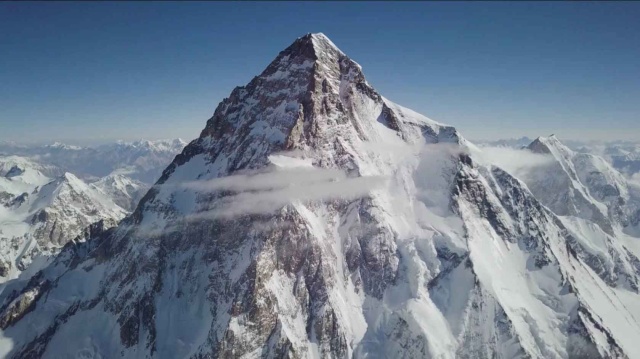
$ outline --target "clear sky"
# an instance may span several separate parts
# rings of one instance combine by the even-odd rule
[[[218,104],[236,86],[245,84],[296,38],[310,32],[322,32],[363,67],[367,80],[385,97],[439,121],[458,127],[466,137],[475,139],[546,135],[555,133],[563,138],[616,139],[640,139],[640,3],[628,2],[494,2],[482,3],[450,2],[262,3],[166,2],[144,3],[117,2],[35,3],[4,2],[0,4],[0,139],[20,142],[97,141],[120,139],[182,137],[189,140],[197,135]]]

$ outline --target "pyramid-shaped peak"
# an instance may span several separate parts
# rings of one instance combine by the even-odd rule
[[[313,45],[316,50],[323,50],[330,49],[338,52],[343,54],[341,50],[325,35],[322,33],[311,33],[306,35],[306,36],[310,37],[311,41]]]
[[[315,62],[320,62],[325,63],[334,62],[346,56],[328,37],[321,33],[309,33],[296,39],[291,45],[281,52],[279,58],[285,57],[288,59],[309,60]]]
[[[536,138],[533,142],[539,142],[550,145],[559,145],[564,146],[554,133],[548,136],[540,136]]]
[[[61,184],[65,184],[70,186],[74,188],[83,188],[87,185],[85,183],[72,173],[68,172],[66,172],[55,180],[54,179],[54,183]]]
[[[545,142],[560,142],[560,141],[555,134],[552,134],[548,136],[539,136],[538,139]]]
[[[319,52],[328,50],[332,50],[344,54],[327,36],[322,33],[309,33],[305,35],[296,39],[292,45],[298,47],[307,47],[315,52]]]
[[[553,148],[554,150],[566,153],[570,152],[569,148],[564,145],[557,137],[555,134],[552,134],[548,136],[540,136],[536,138],[532,143],[527,146],[531,151],[538,153],[551,153]]]
[[[311,37],[311,38],[319,40],[326,40],[330,41],[328,37],[323,33],[321,32],[317,32],[319,33],[309,33],[306,35],[305,36]]]

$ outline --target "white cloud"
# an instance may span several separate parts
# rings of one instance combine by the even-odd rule
[[[453,178],[457,171],[459,156],[466,151],[457,144],[448,143],[426,144],[420,152],[420,161],[414,178],[416,187],[418,191],[418,198],[428,207],[444,216],[449,210],[450,188]]]
[[[234,193],[214,201],[214,207],[209,210],[190,216],[190,220],[210,218],[231,217],[247,214],[263,214],[270,213],[288,204],[300,201],[317,201],[335,199],[351,199],[364,196],[384,184],[385,178],[377,176],[349,177],[345,172],[335,169],[328,169],[312,167],[277,168],[272,167],[265,171],[229,176],[206,181],[197,181],[181,184],[185,187],[202,193],[224,191],[229,191]]]
[[[533,169],[551,164],[554,158],[550,155],[534,153],[526,149],[516,149],[504,147],[482,147],[481,157],[487,162],[498,166],[517,177]]]
[[[421,143],[417,144],[409,144],[399,140],[395,143],[383,142],[364,142],[360,145],[362,149],[370,153],[396,163],[420,154],[420,152],[424,150],[425,145]]]

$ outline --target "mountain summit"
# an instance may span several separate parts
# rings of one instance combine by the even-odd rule
[[[0,295],[0,355],[18,358],[98,357],[153,358],[264,358],[365,357],[512,358],[624,357],[639,352],[640,318],[638,279],[640,260],[623,243],[615,248],[624,259],[624,271],[606,272],[605,257],[591,249],[594,239],[569,231],[557,214],[539,202],[523,183],[500,168],[476,161],[476,149],[452,127],[443,125],[385,99],[367,83],[360,67],[322,34],[308,34],[298,39],[246,86],[237,88],[220,103],[199,137],[188,144],[139,203],[134,213],[111,230],[96,229],[85,243],[69,243],[51,264],[27,281],[13,280]]]

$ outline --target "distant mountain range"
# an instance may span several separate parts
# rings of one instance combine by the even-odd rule
[[[630,141],[591,141],[569,140],[563,140],[564,145],[576,152],[594,154],[604,158],[616,169],[626,175],[630,176],[634,174],[640,173],[640,140],[636,142]],[[475,143],[482,147],[500,147],[521,148],[529,145],[534,140],[526,137],[515,139],[503,139],[487,141],[476,141]]]
[[[154,141],[144,140],[130,142],[120,141],[92,147],[85,147],[68,145],[56,142],[50,145],[22,145],[10,143],[0,143],[0,156],[7,156],[11,155],[25,157],[37,162],[45,163],[75,174],[81,179],[94,180],[112,174],[125,174],[129,178],[149,184],[157,180],[164,166],[172,160],[174,156],[182,150],[186,143],[180,139],[172,140],[158,140]]]
[[[75,239],[82,240],[85,233],[94,224],[107,228],[115,225],[134,209],[140,199],[159,176],[162,170],[182,149],[185,143],[178,139],[167,141],[140,141],[131,143],[119,142],[93,148],[70,146],[58,143],[48,146],[36,146],[2,145],[0,159],[0,282],[19,276],[25,270],[35,271],[49,260],[67,243]]]

